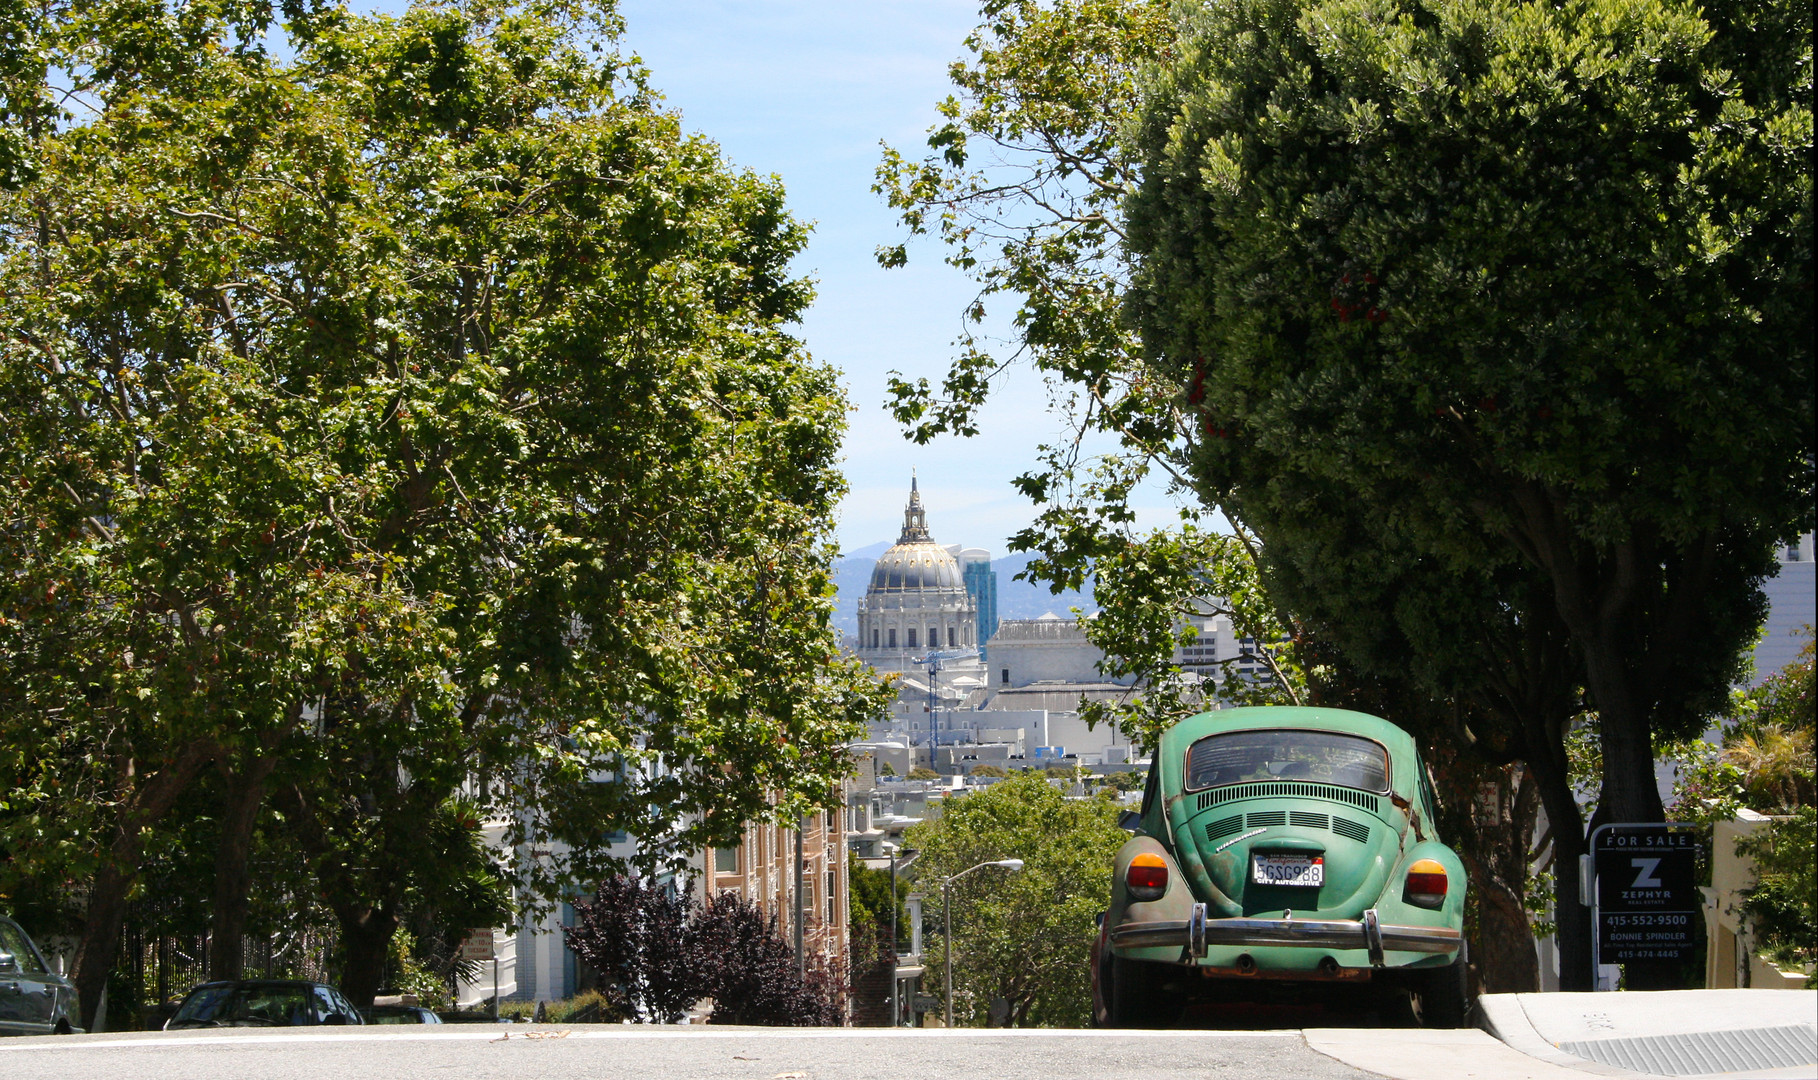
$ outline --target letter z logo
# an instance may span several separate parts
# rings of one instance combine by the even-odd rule
[[[1631,862],[1632,867],[1639,871],[1631,888],[1663,888],[1663,882],[1654,874],[1662,859],[1658,858],[1633,858]]]

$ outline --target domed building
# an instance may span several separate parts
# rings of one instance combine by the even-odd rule
[[[914,479],[899,541],[878,558],[865,596],[858,605],[858,656],[876,669],[905,672],[932,650],[977,649],[977,604],[969,591],[958,558],[932,539]]]

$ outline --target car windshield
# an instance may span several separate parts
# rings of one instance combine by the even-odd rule
[[[1329,732],[1294,730],[1232,732],[1210,736],[1194,743],[1188,752],[1188,790],[1259,780],[1301,779],[1376,792],[1388,790],[1388,762],[1386,750],[1379,744],[1364,738]]]
[[[310,1023],[308,987],[299,985],[253,983],[205,987],[191,993],[168,1026],[279,1026],[302,1025]]]

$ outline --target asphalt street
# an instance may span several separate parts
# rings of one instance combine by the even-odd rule
[[[477,1025],[434,1029],[283,1032],[262,1030],[149,1033],[0,1040],[0,1070],[10,1075],[52,1077],[58,1080],[213,1080],[376,1080],[447,1077],[462,1080],[646,1080],[673,1077],[734,1080],[929,1080],[948,1077],[1000,1080],[1154,1080],[1181,1076],[1215,1080],[1370,1080],[1373,1076],[1312,1050],[1297,1031],[1259,1032],[939,1031],[813,1030],[706,1028],[648,1029],[602,1026],[483,1028]]]

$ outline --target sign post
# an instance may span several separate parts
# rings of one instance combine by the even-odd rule
[[[1701,899],[1695,886],[1698,843],[1695,827],[1681,823],[1644,824],[1605,824],[1594,831],[1589,842],[1595,878],[1594,903],[1593,981],[1600,965],[1650,961],[1682,961],[1698,947],[1697,925],[1701,917]]]
[[[492,1014],[495,1020],[498,1016],[498,961],[495,948],[494,932],[493,928],[475,928],[470,930],[460,947],[460,957],[464,960],[483,962],[491,960],[493,977]]]

